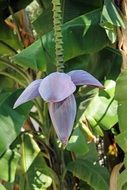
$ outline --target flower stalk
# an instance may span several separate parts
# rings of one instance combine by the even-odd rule
[[[56,63],[57,71],[59,72],[63,72],[64,68],[64,55],[63,42],[62,27],[62,16],[61,5],[60,0],[52,0],[53,8],[53,21],[54,33],[55,43],[55,47]]]

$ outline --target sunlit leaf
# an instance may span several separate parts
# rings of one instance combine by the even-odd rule
[[[127,70],[126,70],[120,74],[116,82],[116,85],[115,98],[118,102],[118,114],[119,122],[120,130],[123,131],[123,130],[127,130],[126,123],[127,123],[127,119],[126,115],[127,111]]]
[[[127,135],[127,130],[124,131],[120,133],[120,134],[115,137],[116,141],[121,148],[126,154],[127,152],[127,137],[126,139]]]
[[[79,159],[75,161],[68,164],[68,170],[72,172],[74,176],[79,177],[77,178],[84,180],[82,181],[86,181],[94,190],[104,189],[102,190],[108,190],[109,177],[108,173],[106,169],[101,167],[102,166],[94,165],[90,161],[84,160]]]
[[[72,151],[76,153],[76,155],[84,155],[89,151],[89,147],[88,147],[85,135],[84,136],[83,132],[79,127],[78,125],[74,130],[71,136],[67,146],[67,150]]]
[[[20,156],[21,155],[17,152],[13,150],[9,149],[0,157],[0,171],[4,171],[2,172],[0,172],[0,179],[7,181],[12,182],[14,181],[15,177],[16,170]]]
[[[23,168],[22,168],[24,173],[27,172],[27,171],[31,165],[34,161],[35,157],[36,158],[40,151],[40,149],[37,144],[34,140],[32,136],[33,135],[25,134],[23,135],[22,135],[21,150],[22,154],[22,158]]]
[[[127,153],[125,151],[124,162],[123,160],[125,168],[127,168]]]
[[[23,175],[20,176],[20,186],[21,190],[24,190],[25,187],[28,190],[45,190],[49,187],[50,187],[53,182],[56,189],[59,189],[59,181],[57,176],[53,170],[49,167],[47,165],[44,159],[41,154],[39,154],[34,161],[25,175],[25,179]]]
[[[116,27],[121,27],[125,28],[125,27],[124,23],[122,19],[113,2],[114,1],[109,0],[105,0],[104,2],[101,18],[101,23],[100,23],[103,28],[104,28],[106,32],[108,37],[111,41],[113,44],[116,40],[117,36],[117,32]]]
[[[6,189],[1,183],[0,186],[0,190],[6,190]]]
[[[4,154],[3,153],[16,138],[20,132],[21,128],[24,124],[27,118],[29,113],[32,106],[32,104],[23,105],[23,106],[19,108],[14,110],[13,107],[14,103],[19,95],[19,92],[21,91],[16,91],[16,92],[9,96],[0,106],[0,155]]]
[[[116,124],[118,120],[117,113],[117,101],[114,101],[113,96],[114,98],[115,82],[113,81],[106,81],[105,86],[105,88],[103,92],[97,93],[96,94],[92,99],[87,107],[87,108],[84,109],[84,113],[81,115],[80,119],[82,122],[86,118],[88,122],[89,122],[93,129],[94,129],[99,126],[106,130],[110,129],[110,128]],[[80,103],[79,109],[82,109],[83,111],[82,104],[83,106],[83,101],[81,105]],[[85,104],[84,102],[84,106],[85,108]]]

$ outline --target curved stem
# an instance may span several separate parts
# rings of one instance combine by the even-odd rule
[[[27,86],[18,79],[14,76],[13,76],[10,74],[2,71],[1,70],[0,75],[2,75],[6,76],[12,79],[16,82],[20,84],[21,86],[25,87]]]
[[[25,157],[26,157],[26,154],[24,141],[24,137],[22,134],[21,139],[21,146],[22,160],[21,158],[22,170],[23,174],[27,183],[27,186],[25,183],[24,188],[25,190],[26,188],[25,186],[29,187],[27,188],[29,189],[30,189],[28,181],[28,175],[26,171],[27,167],[27,161]]]
[[[0,40],[0,43],[8,49],[15,54],[17,54],[17,51],[12,47],[8,44],[2,40]]]
[[[56,61],[57,71],[62,72],[63,72],[64,68],[64,55],[63,42],[62,27],[62,16],[61,5],[60,0],[52,0],[53,8],[53,19],[54,33],[55,43],[55,47]]]
[[[3,64],[11,68],[21,75],[27,82],[28,84],[30,82],[26,76],[26,74],[24,74],[21,70],[17,68],[13,65],[7,60],[4,59],[0,57],[0,61],[4,63]]]
[[[34,116],[35,114],[31,112],[29,114],[31,118],[37,122],[39,126],[40,125],[41,126],[42,125],[40,121]]]
[[[38,114],[40,119],[41,127],[43,123],[43,112],[41,107],[37,100],[34,100],[34,103],[37,109]]]
[[[64,145],[62,145],[61,148],[61,178],[60,179],[61,189],[64,189],[64,180],[66,172],[64,158]]]

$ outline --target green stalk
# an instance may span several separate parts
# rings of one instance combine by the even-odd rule
[[[31,118],[37,122],[39,126],[40,125],[41,127],[42,123],[34,116],[36,115],[32,112],[29,113],[29,114]]]
[[[39,103],[37,99],[33,101],[35,102],[34,103],[37,109],[37,110],[39,117],[41,125],[42,128],[44,118],[43,117],[42,108]]]
[[[30,82],[26,76],[26,74],[24,73],[19,69],[12,64],[7,60],[3,59],[5,58],[0,57],[0,61],[4,63],[3,64],[9,67],[21,75],[27,82],[28,84]]]
[[[64,52],[63,43],[62,26],[62,18],[61,1],[59,0],[52,0],[53,8],[53,22],[54,32],[55,48],[56,63],[57,71],[60,72],[64,72]],[[64,182],[65,172],[66,174],[65,170],[64,153],[64,148],[63,144],[60,151],[61,157],[61,174],[60,178],[61,190],[65,189],[64,188]]]
[[[22,139],[21,145],[21,149],[22,157],[21,161],[22,167],[22,171],[25,178],[24,190],[25,189],[27,189],[26,187],[26,183],[27,181],[27,185],[28,189],[30,189],[29,184],[28,176],[26,170],[26,164],[27,166],[26,162],[27,162],[25,158],[26,154],[25,149],[24,145],[25,147],[24,142],[24,136],[21,136],[21,141]]]
[[[66,169],[64,159],[64,145],[62,145],[60,153],[61,153],[61,172],[60,183],[61,189],[64,189],[64,180],[66,173]]]
[[[12,47],[8,44],[2,40],[0,40],[0,44],[1,44],[6,48],[12,52],[12,53],[17,54],[17,51]]]
[[[56,63],[57,71],[59,72],[63,72],[64,68],[64,55],[63,42],[62,27],[62,16],[61,5],[60,0],[52,0],[53,8],[53,21],[54,33],[55,43],[55,47]]]
[[[16,82],[18,83],[25,88],[27,86],[18,79],[14,76],[8,73],[1,71],[0,70],[0,75],[6,76],[10,78],[11,79],[12,79]]]

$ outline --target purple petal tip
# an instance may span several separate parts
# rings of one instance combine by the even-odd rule
[[[52,102],[48,104],[50,116],[52,121],[53,125],[58,137],[62,143],[62,144],[66,145],[68,141],[68,139],[72,131],[75,118],[76,114],[76,103],[74,95],[72,95],[70,96],[64,100],[60,102],[52,103]]]
[[[13,107],[13,109],[14,109],[22,104],[34,99],[35,97],[40,96],[38,89],[40,85],[40,84],[42,81],[42,79],[39,79],[32,82],[32,83],[28,85],[28,86],[21,94],[16,101]]]
[[[85,71],[81,70],[75,70],[68,73],[68,74],[71,78],[75,85],[82,85],[93,86],[101,88],[103,88],[103,85],[93,76],[89,73]]]
[[[14,110],[16,107],[18,107],[16,104],[16,102],[13,107]]]

